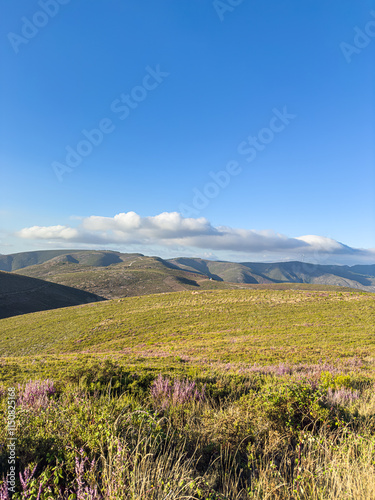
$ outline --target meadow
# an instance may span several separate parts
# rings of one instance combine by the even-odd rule
[[[296,499],[375,499],[375,397],[374,392],[375,328],[375,295],[355,291],[322,290],[307,286],[298,290],[255,289],[184,292],[134,297],[30,314],[1,320],[0,363],[1,386],[0,475],[4,479],[9,469],[7,444],[8,389],[14,387],[16,395],[17,477],[15,499],[124,499],[128,500],[195,499],[201,500]],[[4,481],[0,489],[0,500],[10,498]]]

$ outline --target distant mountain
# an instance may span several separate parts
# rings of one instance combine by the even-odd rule
[[[148,294],[201,289],[222,289],[233,288],[232,284],[211,280],[206,274],[182,270],[170,263],[158,257],[147,257],[140,254],[126,254],[113,252],[87,251],[83,253],[78,251],[69,251],[68,253],[59,255],[41,263],[16,270],[16,274],[42,279],[87,291],[109,299]]]
[[[0,318],[2,318],[34,312],[89,303],[104,300],[104,298],[92,293],[37,279],[0,271]]]
[[[0,270],[9,272],[13,271],[34,265],[38,265],[56,258],[56,262],[72,262],[84,265],[99,266],[107,266],[111,264],[122,262],[130,258],[143,255],[141,254],[124,254],[119,252],[109,251],[81,250],[48,250],[44,251],[37,251],[25,252],[7,255],[0,255]]]
[[[359,289],[370,292],[375,292],[375,265],[339,266],[316,265],[299,262],[265,263],[238,263],[219,261],[212,261],[196,258],[180,258],[165,260],[158,257],[148,257],[141,254],[93,250],[60,250],[54,251],[28,252],[10,255],[0,256],[0,266],[13,268],[12,275],[26,276],[43,280],[93,294],[97,298],[114,299],[130,296],[188,290],[194,291],[215,289],[262,288],[283,289],[287,288],[300,289],[310,288],[319,289],[334,289],[338,286]],[[6,293],[0,283],[0,295]],[[28,302],[30,297],[25,297],[22,301]],[[53,302],[54,307],[61,307]]]
[[[287,283],[300,283],[339,286],[355,288],[375,293],[375,265],[340,266],[336,265],[319,265],[300,262],[258,263],[237,263],[218,261],[208,261],[196,258],[178,258],[168,261],[176,267],[188,271],[201,272],[212,278],[228,282],[256,284]]]

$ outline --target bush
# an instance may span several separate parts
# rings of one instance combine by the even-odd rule
[[[319,426],[328,420],[330,415],[329,409],[325,407],[322,391],[315,389],[309,384],[302,383],[300,384],[295,383],[282,385],[276,388],[271,388],[261,394],[259,402],[264,409],[265,414],[276,430],[283,431],[288,430],[292,432],[305,428],[311,428]]]
[[[75,368],[65,379],[69,382],[78,385],[82,389],[91,393],[98,392],[100,393],[109,391],[117,395],[126,391],[135,395],[145,395],[155,377],[152,373],[143,372],[139,374],[130,372],[126,370],[120,365],[108,359],[103,362],[91,361],[89,364]]]
[[[321,388],[326,390],[329,389],[338,389],[343,388],[350,389],[352,386],[352,380],[350,375],[346,375],[342,374],[334,375],[327,371],[322,371],[320,378],[320,384]]]

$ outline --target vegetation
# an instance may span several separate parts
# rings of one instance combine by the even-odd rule
[[[1,320],[0,407],[0,478],[5,478],[9,468],[7,447],[8,388],[14,387],[16,396],[17,477],[15,499],[138,500],[181,499],[216,500],[285,499],[292,500],[375,499],[375,380],[374,295],[358,292],[309,290],[226,290],[164,294],[134,297],[30,314]],[[4,481],[0,489],[0,499],[8,499]]]
[[[76,288],[90,292],[109,299],[158,293],[189,290],[206,289],[224,289],[233,288],[232,284],[210,280],[206,275],[175,269],[165,261],[156,257],[148,257],[133,255],[121,254],[122,261],[105,266],[103,265],[104,257],[94,254],[90,260],[88,255],[84,254],[85,259],[81,258],[79,262],[59,258],[18,270],[17,274],[30,276]],[[77,254],[72,254],[76,260]]]
[[[67,499],[205,499],[362,499],[374,499],[375,485],[374,458],[375,454],[374,419],[375,402],[373,380],[360,374],[356,368],[346,375],[319,365],[304,374],[283,374],[279,365],[269,374],[198,376],[195,381],[183,379],[173,380],[161,375],[153,380],[144,373],[126,372],[119,365],[107,361],[88,368],[82,372],[78,381],[54,383],[50,380],[25,383],[17,387],[17,457],[19,474],[14,498]],[[2,423],[1,440],[6,441],[6,394],[0,405]],[[3,475],[7,469],[7,450],[3,447],[0,456],[0,464]],[[0,498],[8,498],[4,483]]]
[[[370,292],[375,292],[375,283],[374,266],[318,266],[297,262],[267,264],[220,262],[189,258],[180,258],[167,261],[157,257],[147,257],[141,254],[127,254],[118,252],[86,250],[55,251],[51,250],[0,256],[0,269],[13,272],[0,272],[0,318],[97,301],[142,295],[180,291],[224,290],[235,289],[279,289],[336,291],[339,284],[341,291],[360,289]]]
[[[240,286],[269,285],[274,286],[282,283],[307,284],[348,287],[361,289],[371,292],[375,292],[375,265],[366,265],[348,267],[310,264],[302,262],[264,263],[238,263],[206,260],[195,258],[181,258],[166,260],[156,257],[147,257],[141,254],[125,254],[121,252],[80,250],[61,251],[28,252],[6,256],[0,256],[0,269],[81,289],[110,299],[130,296],[195,289],[226,289]]]
[[[35,265],[40,265],[46,262],[55,263],[62,262],[79,263],[83,265],[100,266],[106,266],[115,263],[119,263],[128,258],[141,256],[143,254],[123,254],[119,252],[108,251],[84,250],[44,250],[40,251],[23,252],[9,255],[0,255],[0,270],[9,272]]]
[[[125,358],[127,362],[155,361],[158,366],[164,366],[170,359],[178,357],[189,363],[241,363],[245,366],[257,362],[262,364],[284,362],[317,362],[320,358],[333,360],[337,357],[375,356],[374,325],[374,295],[360,292],[327,292],[295,290],[223,290],[194,293],[186,292],[133,297],[3,319],[1,325],[3,334],[0,340],[0,356],[58,355],[72,353],[92,353]]]

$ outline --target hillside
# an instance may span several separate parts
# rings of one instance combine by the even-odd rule
[[[375,292],[375,265],[344,266],[334,265],[321,265],[298,262],[264,263],[236,263],[187,258],[178,258],[168,261],[178,268],[203,273],[216,279],[232,282],[260,284],[273,283],[305,283],[338,286],[343,286]]]
[[[38,251],[24,252],[7,255],[0,255],[0,270],[9,272],[28,267],[42,264],[48,261],[64,263],[74,263],[89,266],[107,266],[111,264],[122,262],[131,258],[141,256],[141,254],[124,254],[119,252],[107,251],[85,250],[45,250],[43,251]]]
[[[226,289],[232,286],[227,283],[211,280],[206,275],[178,269],[166,261],[157,257],[148,257],[131,254],[121,254],[121,261],[106,266],[73,261],[77,256],[76,252],[58,257],[39,264],[14,271],[19,275],[24,275],[41,279],[91,292],[109,299],[148,294],[188,290],[211,289]]]
[[[9,416],[9,399],[17,390],[17,449],[20,471],[33,471],[36,463],[39,467],[26,498],[38,498],[69,498],[73,487],[78,493],[104,491],[102,496],[88,494],[94,500],[142,500],[194,498],[198,499],[285,500],[371,499],[374,485],[374,423],[375,295],[357,291],[312,291],[313,285],[297,284],[306,290],[287,290],[284,284],[270,284],[284,290],[257,289],[170,293],[120,299],[24,315],[0,320],[0,400],[3,430],[7,428]],[[5,452],[0,455],[0,465],[4,471],[8,463],[7,434],[3,431],[0,443]]]
[[[100,265],[89,265],[77,260],[77,252],[72,254],[62,255],[37,265],[31,266],[15,271],[15,273],[34,277],[91,292],[109,299],[158,293],[166,293],[175,291],[249,288],[253,287],[280,288],[301,288],[302,284],[298,283],[275,283],[269,280],[243,279],[237,281],[232,273],[233,263],[214,263],[221,274],[220,276],[209,271],[208,266],[212,263],[203,261],[200,265],[186,269],[172,262],[156,257],[148,257],[137,255],[120,254],[123,261],[106,266]],[[89,260],[97,262],[97,252]],[[223,272],[223,267],[228,269],[228,273]],[[89,261],[87,253],[84,262]],[[322,290],[330,288],[323,285]],[[330,287],[332,291],[336,287]]]
[[[32,312],[71,306],[104,300],[103,298],[92,293],[61,285],[52,283],[38,279],[22,276],[0,271],[0,318],[26,314]]]
[[[177,291],[215,289],[235,289],[245,287],[260,286],[274,288],[282,284],[293,284],[293,288],[303,284],[333,287],[337,286],[361,289],[371,292],[375,291],[375,266],[321,266],[297,262],[267,264],[259,263],[237,263],[188,258],[165,260],[158,257],[147,257],[141,254],[130,254],[108,251],[72,250],[64,251],[28,252],[11,256],[2,256],[2,267],[12,267],[17,274],[41,279],[87,291],[109,299],[130,296]]]
[[[297,290],[221,290],[196,293],[187,292],[134,297],[20,316],[1,320],[0,356],[63,355],[74,353],[109,355],[122,358],[128,363],[144,360],[165,366],[177,357],[192,363],[268,363],[276,361],[301,362],[313,362],[323,358],[362,356],[375,356],[375,295],[358,292],[325,292]]]

